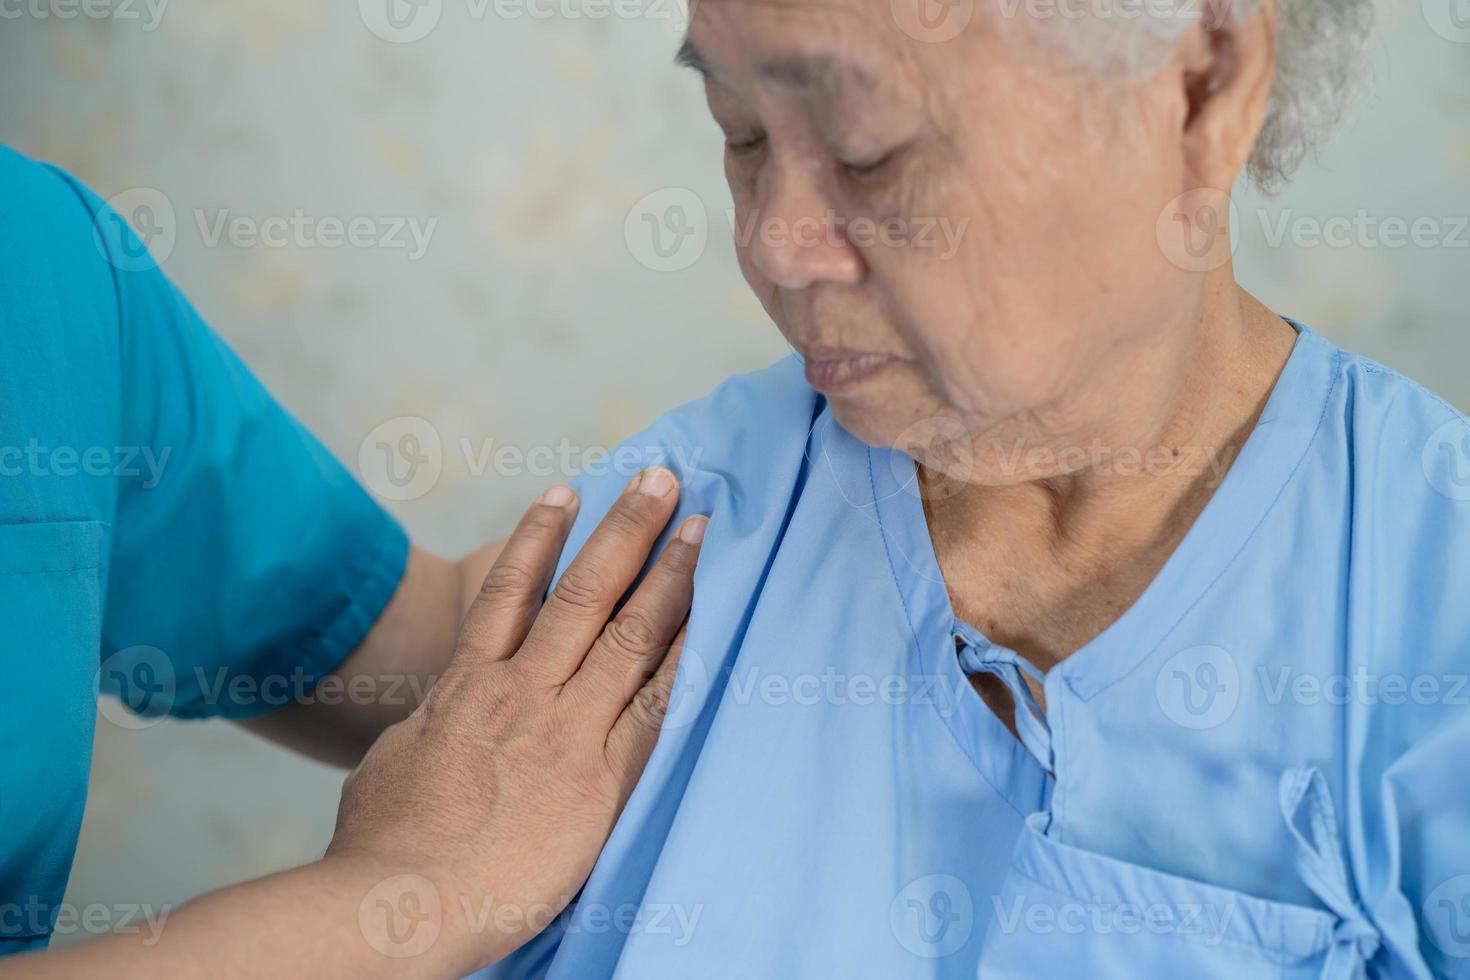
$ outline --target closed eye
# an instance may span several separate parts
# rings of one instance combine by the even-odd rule
[[[841,161],[842,169],[855,176],[870,176],[877,173],[890,163],[900,154],[902,146],[869,161],[855,162]]]
[[[727,140],[726,145],[729,150],[736,153],[747,153],[760,149],[766,141],[766,137],[762,135],[744,141]]]

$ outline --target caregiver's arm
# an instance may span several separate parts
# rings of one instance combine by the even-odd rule
[[[285,410],[154,263],[127,223],[94,193],[66,174],[33,165],[28,193],[49,194],[56,226],[70,244],[69,258],[53,260],[74,280],[67,288],[86,289],[101,319],[95,324],[74,323],[81,348],[116,362],[99,374],[117,377],[99,425],[110,443],[134,452],[115,480],[102,630],[100,691],[145,714],[244,719],[256,731],[343,766],[355,764],[384,727],[407,716],[449,660],[466,610],[500,547],[495,544],[454,563],[411,548],[401,528],[322,444]]]
[[[581,887],[655,744],[673,680],[704,522],[689,517],[612,622],[608,621],[673,512],[677,492],[640,493],[635,479],[540,607],[576,511],[576,503],[534,505],[505,545],[469,611],[444,675],[419,709],[383,734],[344,785],[334,839],[322,861],[205,896],[168,915],[155,935],[149,928],[10,959],[0,965],[0,980],[102,976],[118,978],[275,977],[321,980],[370,977],[459,977],[505,956],[543,928]]]
[[[382,731],[414,710],[445,668],[453,652],[466,611],[482,589],[501,589],[504,584],[486,577],[505,544],[503,540],[477,550],[455,563],[413,547],[404,575],[388,605],[357,649],[305,697],[270,714],[240,722],[248,729],[317,759],[346,767],[354,766]],[[674,476],[657,468],[644,489],[676,497]],[[559,487],[554,490],[570,495],[569,488]]]
[[[381,616],[353,653],[306,696],[264,716],[243,720],[240,724],[255,733],[323,761],[347,767],[355,765],[383,729],[413,712],[445,668],[454,649],[462,620],[506,541],[500,540],[473,552],[456,562],[447,560],[416,547],[411,548],[403,577]]]

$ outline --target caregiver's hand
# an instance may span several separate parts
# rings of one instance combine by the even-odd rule
[[[678,490],[668,471],[652,470],[635,479],[540,606],[578,505],[568,492],[549,491],[527,514],[505,545],[465,620],[455,657],[426,700],[410,717],[385,731],[344,785],[335,836],[323,860],[206,896],[164,918],[160,928],[103,938],[0,962],[0,978],[99,975],[127,977],[458,977],[506,955],[543,928],[583,884],[657,739],[672,683],[705,521],[688,519],[633,594],[609,622],[674,510]]]
[[[465,620],[455,657],[422,706],[405,721],[388,729],[347,780],[329,856],[375,861],[387,873],[411,871],[428,878],[405,893],[423,908],[440,902],[453,945],[463,943],[462,965],[477,967],[507,954],[548,924],[583,884],[654,745],[670,694],[705,518],[690,517],[613,620],[608,618],[639,572],[655,539],[668,521],[677,493],[673,476],[658,468],[635,478],[537,611],[576,511],[568,490],[532,508],[499,556]],[[395,915],[375,920],[377,944],[394,944]]]

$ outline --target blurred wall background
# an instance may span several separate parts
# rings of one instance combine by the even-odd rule
[[[505,533],[529,497],[676,404],[698,396],[727,374],[761,367],[787,350],[741,281],[734,261],[717,130],[707,118],[698,84],[669,65],[686,20],[679,0],[335,0],[0,0],[0,141],[71,170],[131,216],[155,219],[150,243],[167,272],[269,385],[376,492],[422,544],[453,556]],[[1276,199],[1239,194],[1241,279],[1270,305],[1470,406],[1470,227],[1470,9],[1463,0],[1395,0],[1382,6],[1371,92],[1351,123]],[[99,716],[91,795],[68,901],[76,905],[175,904],[210,888],[318,856],[329,837],[342,773],[302,761],[222,723],[131,723],[109,710]],[[387,480],[372,446],[420,435],[437,459],[404,487]],[[1433,233],[1405,243],[1392,220],[1428,219]],[[356,221],[357,241],[330,248]]]

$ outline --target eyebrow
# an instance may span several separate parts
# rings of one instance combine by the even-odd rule
[[[869,90],[875,87],[873,76],[860,66],[848,60],[820,54],[777,57],[761,64],[758,74],[776,83],[800,89],[820,88],[835,93],[850,87]],[[692,41],[686,38],[677,53],[675,64],[695,70],[707,80],[715,79],[715,73],[708,60]]]

